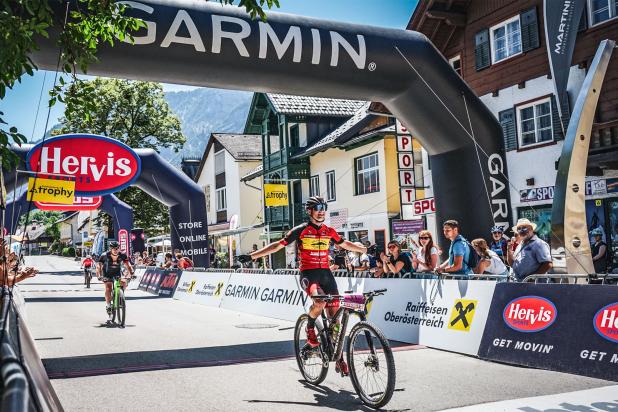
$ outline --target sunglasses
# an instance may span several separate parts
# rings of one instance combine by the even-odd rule
[[[395,245],[390,245],[389,244],[388,249],[395,249],[398,247]]]
[[[523,235],[529,232],[529,228],[525,227],[521,227],[523,228],[518,228],[517,231],[520,235]]]
[[[317,204],[310,209],[313,209],[315,211],[327,211],[328,207],[326,204]]]
[[[431,237],[424,236],[423,237],[419,237],[419,240],[429,240],[430,238]]]

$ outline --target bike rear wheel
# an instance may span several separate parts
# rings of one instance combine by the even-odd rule
[[[309,349],[306,345],[306,328],[309,316],[307,314],[303,314],[298,318],[295,329],[294,338],[294,344],[297,363],[302,375],[308,383],[315,385],[320,384],[325,379],[328,372],[329,364],[328,359],[322,359],[322,353],[319,348]]]
[[[387,404],[390,400],[394,391],[396,376],[393,354],[388,341],[380,330],[371,323],[363,321],[354,326],[351,330],[348,343],[347,358],[352,382],[355,389],[364,404],[373,408],[379,408]]]
[[[118,297],[116,311],[118,322],[119,325],[124,327],[125,326],[126,314],[126,305],[124,291],[122,288],[119,288],[118,293]]]
[[[86,287],[89,288],[90,288],[91,281],[92,277],[90,270],[87,270],[87,272],[85,276],[86,278]]]

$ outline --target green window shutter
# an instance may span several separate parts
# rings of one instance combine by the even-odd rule
[[[521,25],[522,47],[523,53],[534,49],[540,47],[539,29],[538,24],[536,8],[534,7],[520,14],[520,19]]]
[[[517,132],[516,123],[515,108],[511,108],[506,110],[499,112],[498,117],[503,133],[505,151],[517,150]]]
[[[490,51],[489,30],[485,29],[475,34],[475,66],[477,71],[478,71],[490,66],[491,62],[490,55]]]
[[[563,140],[565,137],[562,131],[566,132],[570,118],[570,113],[569,102],[562,102],[562,110],[563,118],[562,120],[563,128],[560,127],[560,115],[557,106],[557,100],[555,95],[551,95],[552,124],[554,140]],[[566,99],[568,100],[568,94]]]

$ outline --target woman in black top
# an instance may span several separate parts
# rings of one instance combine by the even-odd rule
[[[382,262],[383,271],[386,273],[399,273],[403,274],[412,272],[412,266],[411,259],[406,256],[401,252],[401,248],[398,242],[392,239],[388,244],[388,252],[391,254],[386,256],[383,252],[379,255]]]

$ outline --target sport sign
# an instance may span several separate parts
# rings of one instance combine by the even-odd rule
[[[71,178],[62,178],[30,177],[28,183],[27,200],[31,201],[52,202],[58,204],[71,204],[74,198],[76,182]]]
[[[288,206],[288,192],[286,184],[264,184],[265,200],[265,206],[269,207],[274,206]]]
[[[141,161],[139,157],[132,149],[120,142],[101,136],[77,134],[63,135],[48,139],[34,146],[28,153],[26,163],[29,170],[42,173],[73,175],[76,177],[75,186],[75,195],[82,196],[96,196],[116,192],[132,184],[140,174],[141,168]]]

